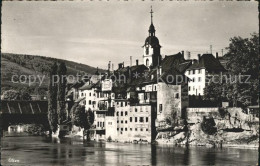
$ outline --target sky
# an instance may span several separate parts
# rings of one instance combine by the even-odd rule
[[[148,29],[151,23],[150,12],[151,4],[154,12],[153,17],[153,21],[156,31],[156,35],[160,42],[162,56],[175,54],[183,50],[191,52],[192,59],[199,55],[210,51],[210,44],[214,55],[217,51],[221,56],[221,49],[225,49],[229,44],[229,39],[234,36],[249,37],[254,32],[258,32],[258,13],[257,9],[258,5],[256,1],[245,2],[225,1],[204,2],[200,1],[131,1],[127,2],[123,1],[109,0],[111,1],[80,1],[52,2],[6,1],[2,2],[2,25],[1,46],[2,52],[37,55],[65,59],[89,65],[95,67],[106,69],[110,60],[116,67],[118,63],[123,62],[129,66],[131,55],[134,63],[137,58],[142,63],[143,48],[142,47],[148,34]]]

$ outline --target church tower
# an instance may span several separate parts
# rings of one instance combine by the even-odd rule
[[[153,12],[151,7],[151,24],[148,31],[149,32],[149,36],[146,38],[145,43],[143,46],[144,50],[143,59],[143,64],[149,68],[150,67],[152,68],[160,65],[162,58],[161,53],[160,55],[160,50],[161,46],[160,46],[158,38],[155,35],[155,28],[153,24]]]

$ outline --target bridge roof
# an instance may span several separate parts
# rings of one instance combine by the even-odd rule
[[[0,114],[47,114],[48,110],[48,102],[46,101],[14,101],[2,100],[1,103],[1,107]]]

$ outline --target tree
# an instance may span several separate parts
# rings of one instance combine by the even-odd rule
[[[258,89],[259,85],[258,78],[259,69],[258,68],[259,64],[258,60],[259,50],[259,34],[253,33],[250,38],[246,38],[236,37],[231,38],[230,41],[229,47],[227,47],[227,54],[223,57],[227,59],[227,66],[228,72],[226,76],[228,76],[223,79],[217,83],[210,83],[204,90],[204,98],[213,100],[218,101],[226,100],[233,104],[233,106],[237,106],[238,101],[242,106],[246,106],[256,104],[259,102],[258,97],[259,97],[258,93]]]
[[[2,100],[20,100],[20,93],[18,91],[14,90],[6,90],[8,91],[4,91],[2,98]]]
[[[56,61],[51,68],[50,75],[50,79],[48,91],[48,118],[51,130],[54,132],[56,132],[58,127],[57,125],[58,123],[57,106],[57,76],[56,78],[57,72],[57,66]]]
[[[201,123],[201,128],[203,132],[209,135],[212,135],[216,133],[217,131],[216,124],[213,118],[205,119],[207,118],[203,117],[203,121]]]
[[[80,127],[85,129],[83,130],[87,130],[87,140],[89,140],[89,130],[94,122],[94,114],[90,109],[87,111],[86,111],[84,106],[82,106],[77,103],[76,104],[75,103],[71,109],[71,120],[74,125]]]
[[[61,62],[58,68],[58,76],[59,80],[58,83],[58,87],[57,106],[58,122],[58,124],[61,124],[66,118],[66,108],[65,101],[66,87],[67,79],[66,81],[66,76],[67,70],[66,66],[64,62]]]

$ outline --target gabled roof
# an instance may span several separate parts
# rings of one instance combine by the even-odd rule
[[[81,87],[78,89],[83,90],[91,90],[93,88],[94,84],[89,84],[88,82],[86,83]]]
[[[203,54],[200,58],[200,60],[199,60],[193,64],[187,69],[190,70],[197,69],[201,69],[203,68],[209,71],[226,71],[225,69],[217,59],[211,54]]]
[[[185,70],[186,70],[187,65],[189,65],[189,63],[187,63],[185,66],[183,63],[188,62],[189,62],[191,61],[186,61],[184,58],[183,54],[179,52],[179,53],[172,55],[167,56],[166,54],[165,58],[162,61],[162,70],[165,71],[169,70],[170,68],[175,67],[175,69],[176,69],[182,72]],[[184,65],[179,66],[181,65],[180,64],[182,64]],[[179,69],[180,68],[182,69]]]
[[[158,78],[158,73],[157,69],[155,69],[151,70],[148,76],[144,82],[143,80],[143,84],[152,84],[160,82],[163,82],[167,84],[172,84],[174,85],[183,83],[187,83],[188,79],[188,77],[187,77],[182,73],[174,67],[172,67],[166,71],[162,71],[162,73]]]
[[[186,62],[179,64],[178,67],[177,67],[180,72],[183,73],[192,65],[192,61],[186,61]]]
[[[85,97],[80,97],[82,98],[78,98],[75,102],[76,103],[78,103],[86,99]]]

